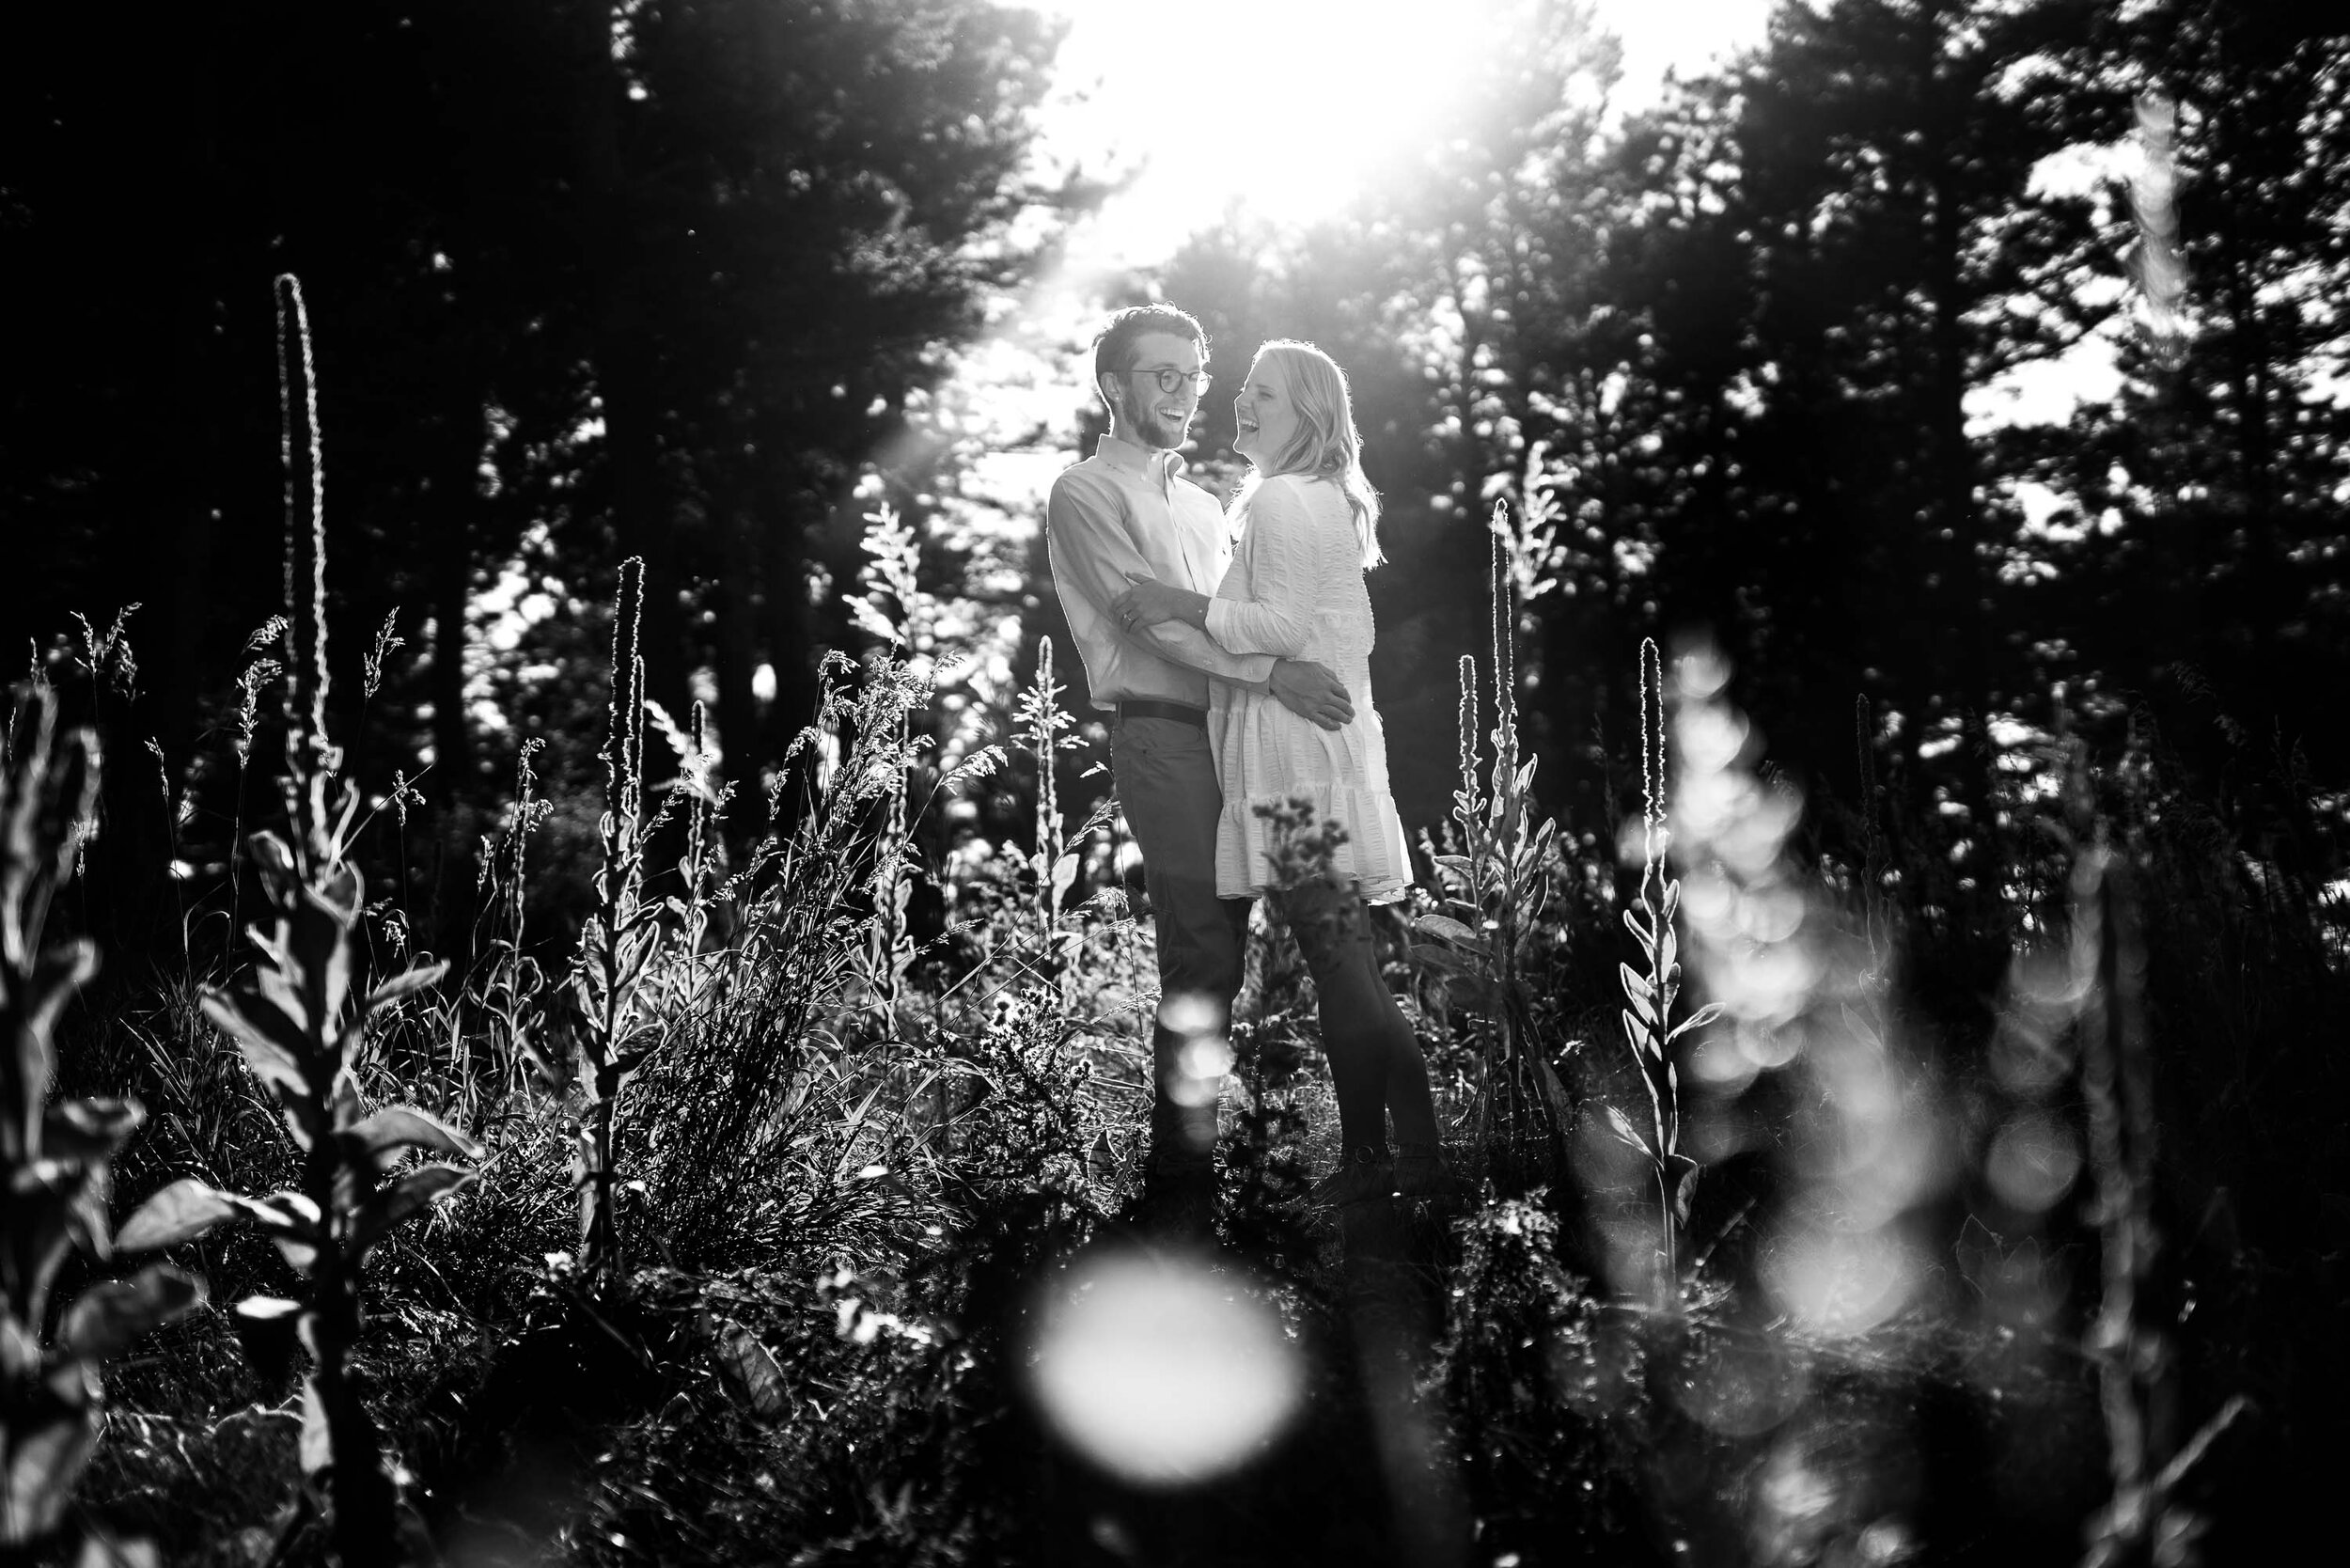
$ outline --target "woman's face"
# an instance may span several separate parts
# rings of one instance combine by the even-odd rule
[[[1235,401],[1237,431],[1235,449],[1261,471],[1287,448],[1301,423],[1288,380],[1278,361],[1261,355],[1252,365],[1246,384]]]

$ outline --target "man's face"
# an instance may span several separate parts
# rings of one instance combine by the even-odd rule
[[[1182,446],[1200,399],[1197,377],[1205,365],[1198,343],[1180,334],[1151,333],[1135,340],[1131,369],[1107,376],[1107,395],[1122,416],[1127,434],[1137,443],[1155,449],[1172,449]],[[1164,372],[1176,372],[1174,389],[1164,389],[1159,383]]]

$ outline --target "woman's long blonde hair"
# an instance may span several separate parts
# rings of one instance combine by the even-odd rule
[[[1385,560],[1378,540],[1379,496],[1363,472],[1360,460],[1361,441],[1352,413],[1350,389],[1343,371],[1327,353],[1307,341],[1280,339],[1268,342],[1259,350],[1258,361],[1278,365],[1299,416],[1298,429],[1288,444],[1243,484],[1238,500],[1244,505],[1266,478],[1292,474],[1327,478],[1340,485],[1353,512],[1366,570]]]

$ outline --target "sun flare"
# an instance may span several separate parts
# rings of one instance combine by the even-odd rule
[[[1138,170],[1134,185],[1112,204],[1119,248],[1136,258],[1164,254],[1185,234],[1235,208],[1277,224],[1304,225],[1331,215],[1406,163],[1435,135],[1475,84],[1482,57],[1520,46],[1512,16],[1528,8],[1522,0],[1197,0],[1174,12],[1150,10],[1124,0],[1032,0],[1072,23],[1058,63],[1065,96],[1054,110],[1053,138],[1096,172]],[[1619,113],[1653,103],[1668,68],[1692,72],[1720,55],[1760,41],[1770,0],[1597,0],[1597,24],[1622,41],[1623,72],[1609,100]]]

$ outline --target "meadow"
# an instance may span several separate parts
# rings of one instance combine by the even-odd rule
[[[1078,744],[1047,652],[1003,740],[941,771],[926,736],[932,683],[897,654],[885,597],[864,656],[828,655],[822,709],[763,801],[715,781],[697,713],[650,744],[636,635],[648,585],[633,561],[610,613],[612,702],[578,937],[533,935],[525,917],[549,815],[524,746],[510,810],[480,847],[473,956],[461,967],[416,949],[387,846],[406,824],[405,785],[363,794],[328,730],[328,528],[298,355],[289,353],[289,606],[255,636],[242,726],[220,739],[241,802],[227,956],[116,965],[74,918],[100,770],[137,765],[137,739],[68,727],[47,675],[16,688],[0,804],[0,1010],[6,1012],[6,1560],[58,1562],[1796,1563],[2237,1561],[2281,1549],[2324,1511],[2322,1456],[2342,1438],[2343,914],[2339,892],[2297,884],[2170,767],[2160,736],[2124,712],[2085,712],[2026,758],[1996,825],[1965,847],[1869,798],[1806,801],[1774,773],[1728,663],[1702,644],[1640,650],[1641,734],[1615,843],[1559,832],[1520,733],[1519,569],[1496,519],[1487,647],[1461,653],[1455,808],[1425,830],[1422,890],[1385,923],[1389,975],[1427,1048],[1466,1200],[1306,1208],[1335,1131],[1308,984],[1286,933],[1261,924],[1233,1035],[1201,1058],[1226,1119],[1214,1246],[1171,1247],[1134,1223],[1155,969],[1115,814],[1063,813],[1055,760]],[[1036,781],[1027,841],[925,850],[948,802],[998,769]],[[1291,822],[1301,874],[1327,835]]]

